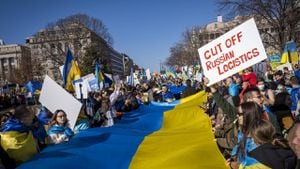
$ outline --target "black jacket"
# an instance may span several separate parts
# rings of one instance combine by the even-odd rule
[[[249,153],[249,155],[257,160],[263,164],[273,169],[295,169],[297,160],[297,158],[293,151],[291,149],[287,149],[269,144],[268,143],[266,144],[261,145]]]

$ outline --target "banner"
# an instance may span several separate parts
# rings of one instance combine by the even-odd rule
[[[146,76],[148,81],[151,80],[151,73],[149,68],[147,68],[146,71]]]
[[[281,58],[282,57],[278,54],[274,54],[276,55],[272,55],[268,57],[269,59],[269,63],[271,67],[272,70],[276,70],[277,68],[281,63],[280,64]]]
[[[235,28],[223,35],[202,47],[198,49],[199,54],[204,74],[209,80],[209,86],[234,74],[263,60],[267,58],[260,36],[253,18]]]
[[[77,99],[81,99],[81,93],[83,97],[83,99],[87,99],[88,95],[88,92],[93,91],[91,85],[90,85],[91,83],[90,82],[96,80],[96,79],[93,73],[92,73],[90,74],[89,74],[85,76],[80,78],[80,79],[73,81],[73,85],[75,86],[75,90],[76,96]],[[96,86],[98,89],[97,83]]]
[[[89,83],[88,85],[87,82],[80,78],[80,79],[73,81],[74,88],[75,90],[75,94],[77,99],[87,99],[88,95],[88,87]]]
[[[287,67],[289,71],[293,71],[293,68],[291,63],[284,63],[286,64],[282,64],[276,67],[278,68],[275,69],[279,70],[284,71],[284,67]]]
[[[265,77],[265,73],[267,72],[267,63],[265,62],[261,62],[259,63],[258,63],[252,66],[253,70],[253,71],[257,77],[263,77],[261,78]]]
[[[41,94],[39,98],[39,102],[48,109],[52,112],[54,112],[59,109],[61,109],[65,111],[70,124],[70,128],[73,129],[77,120],[82,104],[63,88],[48,76],[46,75],[44,80],[42,89]]]

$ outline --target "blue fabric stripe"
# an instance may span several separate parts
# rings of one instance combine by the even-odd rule
[[[132,112],[126,113],[118,123],[112,127],[104,128],[94,128],[83,131],[77,135],[68,142],[57,145],[51,145],[44,150],[28,162],[18,167],[21,169],[33,169],[37,168],[50,169],[60,169],[70,168],[74,169],[78,168],[95,169],[93,168],[114,169],[126,169],[129,167],[131,160],[142,141],[143,141],[144,137],[161,128],[163,117],[163,112],[171,109],[175,106],[168,106],[148,105],[150,106],[141,105],[140,108]]]

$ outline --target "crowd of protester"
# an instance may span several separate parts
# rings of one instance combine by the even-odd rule
[[[12,88],[11,89],[7,89],[6,93],[5,91],[4,93],[2,89],[1,91],[0,89],[0,111],[3,111],[12,107],[15,107],[19,105],[25,104],[29,105],[33,105],[37,103],[38,97],[37,95],[32,95],[27,92],[25,88],[20,89]],[[1,85],[0,88],[1,89]]]
[[[71,129],[67,115],[64,110],[59,109],[54,112],[50,112],[47,108],[40,104],[29,104],[27,100],[12,102],[12,96],[6,99],[9,104],[1,103],[4,109],[0,114],[1,125],[0,128],[1,143],[0,152],[0,157],[3,168],[13,168],[32,158],[32,157],[50,144],[57,144],[69,141],[75,135],[81,131],[89,128],[98,127],[107,127],[112,126],[122,118],[122,115],[136,109],[142,104],[149,105],[152,101],[161,102],[170,102],[194,94],[202,89],[197,89],[191,86],[191,80],[187,80],[184,86],[183,80],[178,78],[161,78],[158,76],[147,83],[143,83],[132,86],[121,83],[109,88],[104,88],[99,91],[90,92],[87,99],[82,99],[83,106],[79,114],[75,127]],[[22,148],[9,145],[11,141],[17,144],[22,144]],[[20,137],[27,138],[22,140],[16,139]]]
[[[297,76],[298,67],[296,65],[293,71],[286,68],[283,70],[267,71],[264,77],[257,77],[251,68],[244,70],[242,74],[237,74],[205,89],[208,93],[210,111],[208,112],[213,122],[213,129],[217,143],[223,155],[227,158],[231,168],[246,168],[254,165],[259,168],[288,169],[296,168],[297,160],[300,156],[298,155],[300,150],[298,140],[300,135],[289,132],[299,118],[299,108],[300,91],[299,76]],[[204,78],[204,83],[208,84],[208,79]]]
[[[264,77],[257,77],[251,68],[247,68],[240,74],[236,74],[209,87],[205,87],[209,82],[206,77],[200,82],[194,80],[171,77],[153,76],[149,82],[145,82],[132,86],[120,82],[112,87],[89,93],[87,99],[81,100],[83,105],[74,129],[70,128],[68,117],[64,110],[59,109],[52,113],[41,105],[29,105],[25,103],[19,103],[13,111],[0,114],[1,123],[0,130],[1,142],[0,157],[4,168],[13,168],[26,161],[50,144],[57,144],[69,141],[75,135],[83,130],[95,127],[110,127],[119,121],[123,115],[138,108],[141,104],[146,105],[156,102],[172,102],[192,95],[204,89],[208,95],[208,102],[205,111],[211,119],[216,140],[220,150],[232,168],[246,168],[254,164],[261,168],[288,169],[299,167],[297,162],[300,157],[300,120],[299,116],[300,104],[300,74],[296,64],[293,71],[287,69],[275,71],[268,70]],[[13,139],[6,136],[10,132],[16,132],[13,136],[24,135],[29,143],[24,145],[26,150],[18,149],[18,154],[14,151],[14,147],[7,148],[7,143]],[[23,156],[19,154],[20,151],[27,154]]]

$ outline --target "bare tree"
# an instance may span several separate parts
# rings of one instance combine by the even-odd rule
[[[90,48],[95,48],[98,54],[100,53],[102,57],[108,57],[107,50],[113,42],[112,38],[108,32],[108,30],[101,20],[88,16],[84,14],[77,14],[64,18],[52,23],[49,23],[44,30],[39,32],[34,35],[38,39],[39,49],[41,53],[37,62],[35,62],[34,69],[39,71],[41,62],[44,62],[44,65],[50,67],[50,68],[55,79],[60,79],[59,66],[64,64],[66,53],[68,48],[72,49],[74,59],[78,61],[80,67],[84,69],[85,66],[91,66],[86,64],[87,57],[95,57],[93,56],[88,56],[85,49]],[[43,70],[43,74],[48,74],[49,72]],[[38,71],[34,72],[38,74]]]
[[[300,9],[299,0],[250,0],[252,1],[244,0],[217,0],[217,5],[218,3],[220,9],[226,12],[227,17],[231,18],[238,15],[247,16],[251,16],[255,17],[260,32],[268,41],[263,42],[268,45],[281,52],[282,52],[284,46],[287,41],[292,40],[299,42],[299,27]],[[261,27],[268,27],[268,26],[272,29],[264,29]]]
[[[100,66],[101,71],[103,71],[107,73],[112,73],[110,60],[105,56],[109,55],[106,53],[107,51],[106,49],[102,49],[102,50],[97,47],[90,45],[85,48],[86,53],[77,61],[79,61],[79,65],[82,75],[85,75],[89,73],[94,72],[96,62],[101,65]],[[101,46],[104,47],[106,46]]]
[[[170,56],[166,59],[165,64],[170,67],[174,67],[175,65],[182,66],[192,65],[199,62],[200,61],[199,56],[197,49],[204,45],[205,43],[201,37],[203,33],[202,32],[200,27],[193,27],[193,28],[185,30],[182,34],[182,39],[181,41],[170,48]]]
[[[62,28],[63,31],[68,30],[66,29],[70,24],[74,24],[74,23],[78,24],[79,27],[85,27],[96,33],[97,35],[105,40],[107,44],[112,45],[113,45],[113,40],[104,23],[100,20],[93,17],[91,17],[85,14],[75,14],[59,20],[53,23],[49,23],[46,28],[52,30],[50,29],[54,29],[58,27]],[[65,34],[68,34],[68,32],[65,32]]]
[[[14,83],[23,84],[29,81],[30,80],[32,80],[32,68],[31,61],[27,59],[30,59],[30,57],[20,57],[18,60],[18,67],[12,67],[10,73],[9,71],[8,81]]]

